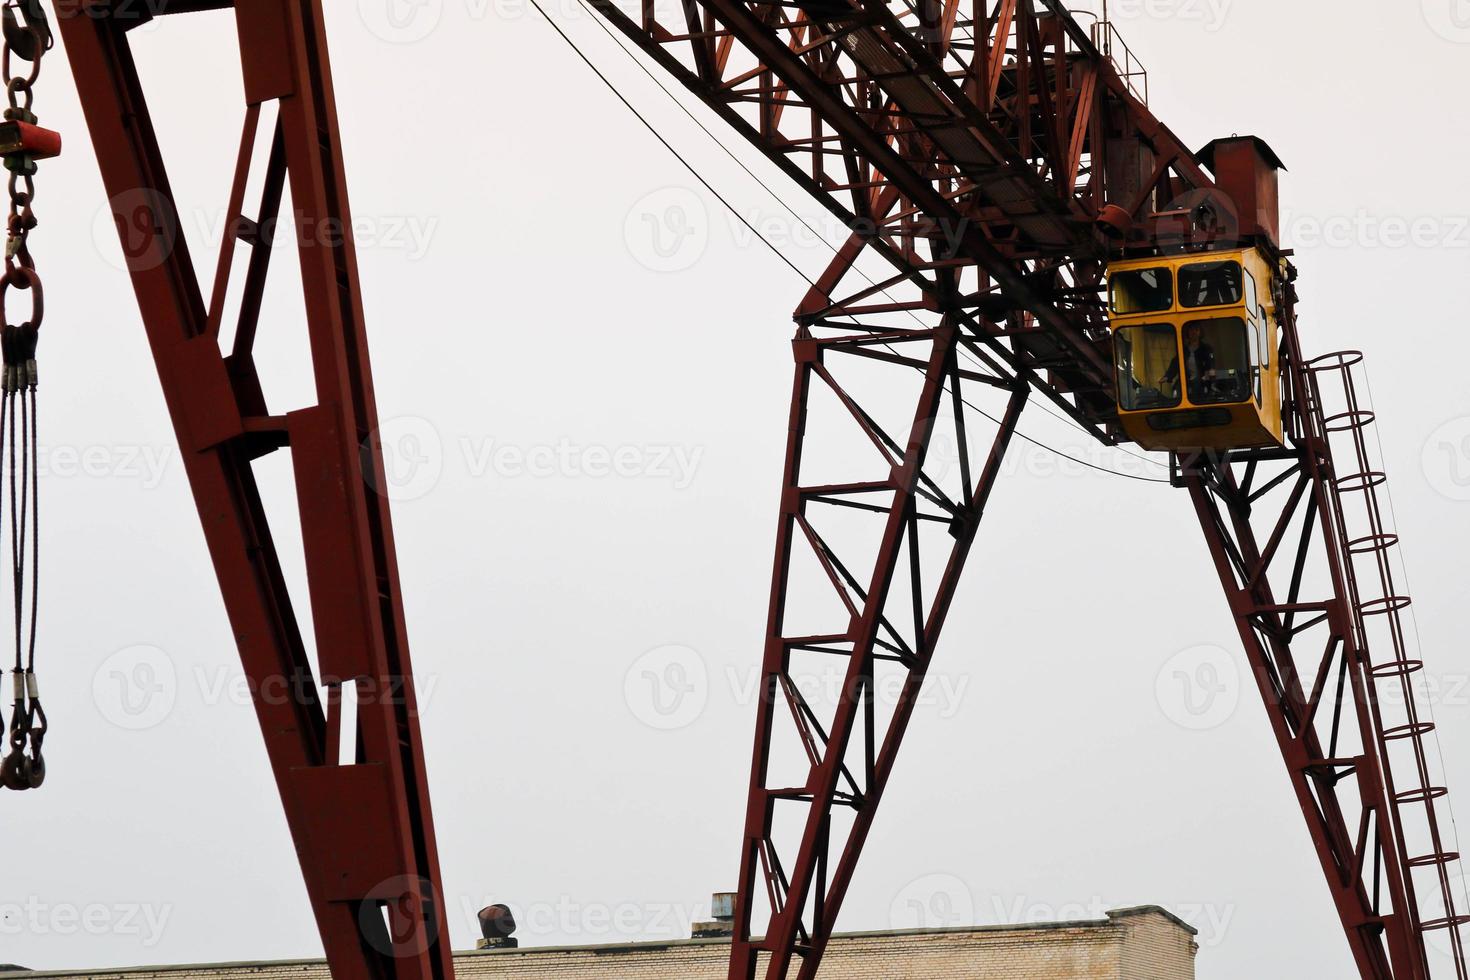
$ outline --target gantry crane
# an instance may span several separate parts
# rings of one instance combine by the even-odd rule
[[[1412,681],[1424,664],[1409,654],[1390,554],[1398,541],[1376,500],[1384,476],[1363,438],[1373,416],[1359,400],[1352,353],[1309,359],[1296,332],[1294,272],[1275,228],[1275,155],[1257,139],[1222,140],[1195,154],[1148,110],[1145,78],[1106,20],[1086,28],[1056,0],[684,0],[677,4],[588,0],[606,21],[852,230],[796,309],[793,389],[730,967],[730,980],[815,978],[882,797],[1018,418],[1036,396],[1107,446],[1130,438],[1118,392],[1141,376],[1116,364],[1108,292],[1110,263],[1243,252],[1269,269],[1259,311],[1274,343],[1252,353],[1257,403],[1276,398],[1273,439],[1244,446],[1173,440],[1170,474],[1194,505],[1358,969],[1373,980],[1429,978],[1426,933],[1446,932],[1459,980],[1468,976],[1450,853],[1439,830],[1446,789],[1436,781]],[[301,276],[317,403],[279,416],[269,410],[252,346],[272,256],[268,234],[288,182],[298,223],[351,229],[320,0],[58,0],[56,18],[125,245],[129,269],[248,679],[290,678],[290,700],[257,700],[256,709],[333,975],[339,979],[452,977],[405,625],[384,483],[356,262],[350,233],[301,245]],[[224,245],[207,294],[187,249],[127,33],[154,17],[228,8],[238,24],[245,102]],[[311,669],[250,464],[284,448],[292,459],[319,663]],[[840,482],[805,479],[808,399],[819,389],[833,395],[873,448]],[[803,696],[798,674],[837,657],[846,679],[835,713],[825,718]],[[843,609],[833,622],[790,582],[794,562],[813,562]],[[830,513],[873,523],[877,547],[853,548],[825,529]],[[236,262],[247,267],[232,341],[222,350],[224,297]],[[880,711],[873,695],[879,675],[902,677],[898,704]],[[934,465],[936,431],[955,439],[959,467]],[[906,390],[913,400],[896,423],[874,405]],[[266,160],[260,200],[244,199],[255,160]],[[1006,408],[989,416],[971,395],[999,390]],[[858,267],[862,256],[878,255],[890,272],[869,280]],[[342,693],[367,689],[349,726]],[[1213,424],[1198,408],[1183,427]],[[1377,691],[1395,685],[1394,712]]]

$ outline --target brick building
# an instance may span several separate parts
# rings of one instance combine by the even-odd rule
[[[851,934],[833,938],[822,971],[823,980],[1120,980],[1194,980],[1195,929],[1163,909],[1147,906],[1109,911],[1106,919],[1031,925]],[[502,948],[456,954],[456,974],[465,980],[725,980],[728,939],[693,939],[680,941],[568,947]],[[322,960],[301,960],[67,972],[0,973],[0,980],[330,980]]]

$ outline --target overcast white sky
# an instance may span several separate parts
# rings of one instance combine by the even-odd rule
[[[523,0],[353,0],[329,5],[328,20],[380,406],[401,449],[428,463],[406,472],[394,513],[454,945],[472,945],[475,910],[493,900],[517,906],[526,945],[683,937],[714,891],[733,888],[754,708],[747,697],[762,638],[790,372],[790,314],[805,285],[732,219],[616,102]],[[1076,471],[1026,449],[995,496],[932,682],[842,920],[844,929],[1099,916],[1108,907],[1162,903],[1200,927],[1202,980],[1352,974],[1339,926],[1185,495],[1166,487]],[[36,109],[67,136],[67,155],[42,170],[34,248],[46,277],[43,676],[53,727],[46,789],[4,797],[0,959],[38,968],[308,956],[320,949],[213,576],[63,58],[42,76]],[[1114,18],[1151,71],[1154,110],[1193,146],[1232,132],[1266,137],[1285,161],[1286,244],[1298,248],[1303,338],[1312,351],[1365,348],[1453,787],[1470,812],[1470,658],[1464,636],[1470,525],[1470,342],[1464,300],[1470,233],[1464,88],[1470,49],[1470,6],[1463,1],[1114,0]],[[165,21],[137,41],[197,264],[211,269],[240,122],[229,14]],[[571,0],[549,7],[590,55],[746,215],[791,238],[783,210],[680,114]],[[259,354],[275,405],[294,408],[307,384],[289,280],[269,297]],[[674,663],[698,692],[675,716],[658,713],[642,680]],[[1057,420],[1033,413],[1023,430],[1076,452],[1087,448]],[[791,241],[787,254],[814,275],[829,256],[819,243]],[[1175,683],[1208,665],[1218,682],[1213,702]],[[600,469],[621,448],[622,475]]]

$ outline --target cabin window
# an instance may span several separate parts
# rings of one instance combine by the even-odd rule
[[[1249,339],[1251,359],[1251,377],[1254,399],[1258,405],[1262,403],[1262,378],[1265,368],[1264,354],[1265,350],[1265,321],[1253,320],[1251,326],[1251,335]]]
[[[1244,292],[1243,282],[1244,272],[1239,261],[1221,261],[1197,263],[1181,266],[1179,270],[1179,293],[1181,305],[1187,308],[1233,305],[1241,303]]]
[[[1153,324],[1119,328],[1114,334],[1116,374],[1120,405],[1123,410],[1134,411],[1176,407],[1181,403],[1181,392],[1177,370],[1178,354],[1178,332],[1172,324]]]
[[[1254,400],[1258,405],[1262,404],[1262,378],[1266,365],[1265,351],[1266,343],[1266,321],[1264,307],[1259,304],[1256,280],[1247,268],[1244,273],[1245,281],[1245,301],[1249,336],[1251,383]]]
[[[1166,267],[1155,268],[1120,271],[1110,275],[1111,309],[1113,314],[1124,315],[1168,311],[1174,305],[1172,272]]]
[[[1252,376],[1253,343],[1244,319],[1237,317],[1187,321],[1183,330],[1183,372],[1189,400],[1196,405],[1235,403],[1250,400],[1254,383]],[[1177,362],[1169,369],[1168,375],[1177,376],[1181,371]]]

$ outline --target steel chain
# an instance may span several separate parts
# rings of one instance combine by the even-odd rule
[[[0,64],[8,105],[3,118],[21,136],[4,156],[9,202],[4,272],[0,279],[0,348],[4,366],[0,404],[0,466],[8,479],[14,607],[13,709],[9,726],[8,750],[0,764],[0,785],[17,790],[40,787],[46,775],[42,747],[48,725],[35,672],[38,559],[38,455],[36,393],[38,377],[35,355],[44,310],[43,289],[29,246],[29,233],[38,225],[34,212],[36,155],[25,148],[25,126],[36,126],[33,87],[41,71],[42,58],[54,43],[42,0],[5,0],[0,20],[3,37]],[[11,289],[30,293],[30,317],[17,324],[7,310]]]

